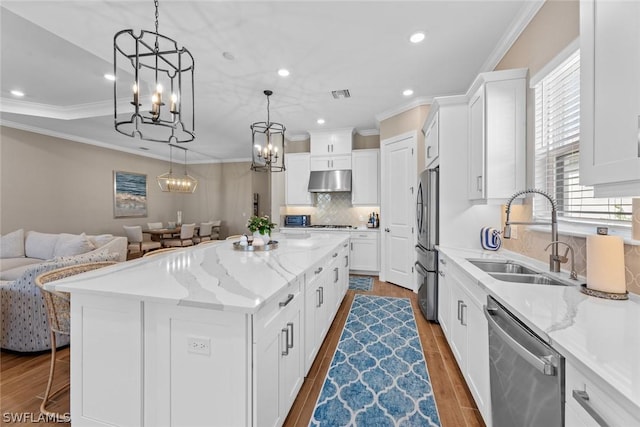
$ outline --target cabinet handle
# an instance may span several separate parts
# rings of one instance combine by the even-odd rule
[[[338,255],[337,251],[336,254],[335,252],[332,256],[332,258],[336,258]]]
[[[334,151],[334,144],[331,144],[331,153],[335,152]]]
[[[339,279],[339,270],[336,266],[336,268],[334,268],[335,277],[334,278],[334,283],[337,283]]]
[[[320,305],[323,305],[324,303],[324,289],[321,285],[321,287],[319,287],[320,293]]]
[[[283,356],[287,356],[289,353],[288,340],[289,342],[289,329],[287,328],[283,328],[281,331],[281,335],[282,333],[286,334],[285,339],[284,338],[285,349],[281,351],[281,355]]]
[[[287,298],[285,301],[281,301],[279,304],[280,307],[284,307],[288,305],[293,299],[294,298],[294,294],[288,294]]]
[[[292,322],[288,322],[287,325],[288,330],[290,330],[291,343],[289,345],[288,337],[289,339],[289,332],[287,332],[287,349],[292,349],[294,346],[294,325]]]
[[[427,158],[431,158],[430,151],[432,147],[430,146],[428,146],[427,149]]]
[[[350,242],[350,250],[353,251],[353,242]]]
[[[324,270],[322,269],[324,268],[320,267],[313,273],[318,274],[320,273]]]
[[[342,247],[345,247],[345,249],[348,245],[348,243],[346,243],[342,245],[344,246]]]
[[[322,304],[321,299],[321,292],[319,287],[317,290],[316,288],[317,298],[317,303],[316,307],[318,308],[321,307]]]
[[[592,417],[597,424],[603,427],[608,427],[609,425],[595,409],[589,402],[589,396],[586,391],[578,390],[573,390],[572,394],[574,399],[578,402],[583,409]]]
[[[458,300],[457,319],[459,321],[461,321],[461,306],[463,303],[463,301],[462,300]]]
[[[439,270],[438,273],[440,276],[444,278],[445,276],[445,272],[443,270]]]
[[[467,305],[463,303],[462,305],[461,303],[461,316],[460,321],[463,326],[466,326],[466,322],[465,317],[464,315],[467,307]]]
[[[445,259],[440,259],[440,263],[444,265],[448,265],[447,264]]]
[[[477,176],[477,191],[480,192],[482,191],[482,176]]]
[[[346,254],[344,257],[345,261],[345,263],[344,267],[348,267],[349,263],[348,261],[348,257]]]
[[[331,145],[329,143],[327,146],[327,152],[330,153],[330,149]]]

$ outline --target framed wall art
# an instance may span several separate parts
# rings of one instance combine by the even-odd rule
[[[135,173],[119,171],[113,171],[114,201],[114,218],[139,217],[147,217],[147,175]]]

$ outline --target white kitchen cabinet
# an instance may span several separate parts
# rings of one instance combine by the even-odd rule
[[[304,371],[306,376],[314,361],[319,349],[328,330],[329,324],[329,304],[326,297],[329,292],[328,285],[327,265],[323,261],[305,273],[305,334]]]
[[[425,142],[425,168],[433,168],[438,165],[439,151],[439,114],[437,101],[434,100],[423,128],[423,132],[425,136],[424,140]]]
[[[481,73],[468,91],[469,132],[468,143],[468,199],[479,203],[502,203],[516,192],[525,188],[526,154],[526,69],[519,69]]]
[[[379,206],[380,202],[380,149],[367,149],[365,150],[354,150],[352,154],[352,205],[357,206]]]
[[[635,1],[622,1],[582,0],[580,4],[581,78],[580,180],[582,185],[594,185],[596,196],[640,196],[640,3]]]
[[[352,170],[352,158],[351,154],[341,154],[339,155],[311,156],[310,161],[310,170],[314,171],[331,170]]]
[[[448,274],[447,267],[450,260],[442,254],[439,254],[438,281],[438,320],[445,336],[449,339],[451,333],[449,329],[451,324],[451,287],[448,281]]]
[[[614,427],[638,426],[638,419],[625,409],[621,404],[622,400],[617,391],[606,385],[592,374],[587,374],[588,371],[580,367],[578,363],[567,359],[565,363],[565,427],[586,427],[606,425]]]
[[[373,273],[378,273],[380,269],[379,250],[379,232],[351,231],[350,264],[350,271],[359,271]]]
[[[483,306],[487,294],[479,287],[475,281],[465,275],[456,265],[447,265],[445,276],[446,284],[450,293],[450,320],[448,342],[479,410],[487,425],[491,425],[491,407],[490,384],[488,328],[483,311]],[[439,287],[439,292],[443,288]]]
[[[287,154],[285,160],[286,164],[285,179],[285,203],[288,205],[294,205],[311,206],[313,203],[313,195],[308,190],[310,171],[310,157],[309,153],[294,153]]]
[[[298,393],[304,379],[304,363],[303,358],[304,344],[301,336],[303,304],[299,281],[296,281],[296,286],[291,286],[278,298],[258,313],[254,324],[255,338],[255,369],[256,417],[255,421],[259,421],[259,425],[274,426],[282,425],[294,400]]]
[[[310,150],[312,157],[321,156],[345,154],[351,154],[354,129],[352,128],[347,128],[343,129],[340,129],[324,131],[309,131],[310,137]]]

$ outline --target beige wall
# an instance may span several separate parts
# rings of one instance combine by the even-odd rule
[[[142,225],[149,221],[175,221],[177,210],[183,210],[183,222],[198,222],[210,219],[223,219],[223,234],[244,232],[247,218],[251,213],[252,180],[248,162],[220,164],[189,165],[188,172],[200,181],[195,194],[162,193],[156,183],[155,177],[168,171],[168,162],[5,127],[0,127],[0,235],[20,228],[45,232],[96,233],[109,233],[123,235],[122,225],[138,224]],[[113,218],[113,175],[114,170],[147,174],[148,192],[148,218]]]
[[[422,128],[426,119],[430,109],[430,105],[422,105],[409,110],[380,122],[380,141],[411,131],[417,131],[417,147],[418,171],[424,170],[424,135],[422,132]]]
[[[530,76],[534,75],[574,40],[579,37],[579,1],[548,0],[496,67],[497,70],[528,67]],[[519,226],[518,239],[503,240],[505,248],[547,262],[549,254],[543,250],[550,241],[550,234],[528,230]],[[640,246],[625,245],[625,261],[627,289],[640,295]],[[529,89],[527,112],[527,155],[528,161],[527,168],[528,186],[533,187],[534,129],[531,125],[534,121],[533,110],[533,91]],[[575,250],[576,269],[578,274],[586,275],[586,239],[579,237],[561,236],[560,240],[570,244]],[[529,221],[531,217],[530,205],[515,206],[513,210],[513,220]],[[563,270],[569,269],[569,264],[563,264]]]

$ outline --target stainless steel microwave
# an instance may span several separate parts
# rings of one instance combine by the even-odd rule
[[[285,215],[284,224],[285,227],[307,227],[311,225],[310,215]]]

